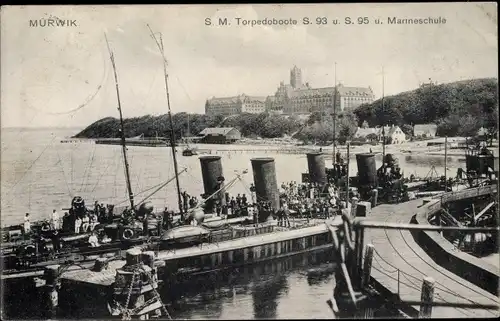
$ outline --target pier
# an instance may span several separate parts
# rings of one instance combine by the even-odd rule
[[[410,301],[417,302],[421,300],[421,289],[424,278],[429,277],[434,278],[434,303],[499,304],[499,298],[474,284],[463,279],[437,264],[415,241],[410,231],[406,230],[365,229],[365,244],[372,244],[374,248],[374,256],[371,274],[372,279],[381,287],[399,296],[402,301]],[[396,205],[380,205],[373,209],[370,215],[370,221],[377,221],[387,223],[408,224],[413,216],[419,212],[428,211],[432,203],[420,207],[422,199]],[[500,312],[492,310],[438,306],[433,306],[432,311],[432,318],[498,317]],[[418,315],[419,305],[413,305],[415,315]],[[435,199],[430,202],[439,203],[441,199]]]

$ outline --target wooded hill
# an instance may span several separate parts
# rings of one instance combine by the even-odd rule
[[[438,135],[459,136],[474,136],[481,125],[496,133],[498,126],[498,80],[492,78],[461,81],[448,84],[430,85],[392,96],[385,97],[383,107],[381,99],[369,104],[359,106],[353,113],[343,113],[339,115],[336,128],[338,138],[340,143],[346,139],[351,139],[357,128],[366,121],[370,127],[393,124],[398,125],[406,132],[411,132],[409,125],[431,123],[438,124]],[[229,117],[194,114],[178,113],[173,115],[174,131],[177,139],[188,135],[188,118],[190,135],[196,135],[207,127],[237,127],[245,137],[275,138],[290,134],[303,141],[328,142],[333,135],[332,119],[330,115],[315,113],[311,114],[308,120],[302,122],[298,117],[292,116],[274,115],[269,113],[255,114],[246,113]],[[170,129],[168,115],[154,116],[149,115],[141,117],[124,119],[125,137],[132,137],[142,134],[146,137],[167,137]],[[119,138],[119,119],[108,117],[93,123],[75,136],[79,138]]]
[[[367,121],[371,127],[384,124],[393,124],[401,126],[405,124],[417,124],[436,123],[438,127],[437,135],[460,136],[474,136],[478,129],[483,126],[492,130],[497,129],[498,115],[498,80],[494,78],[486,78],[461,81],[445,84],[433,84],[424,86],[412,91],[405,92],[384,98],[383,107],[381,98],[372,103],[360,106],[354,111],[358,118],[359,122]]]

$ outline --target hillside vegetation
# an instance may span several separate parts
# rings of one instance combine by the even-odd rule
[[[382,98],[370,104],[360,106],[354,111],[360,122],[366,121],[371,126],[386,124],[395,124],[401,127],[405,124],[417,124],[436,123],[438,127],[437,136],[474,136],[479,128],[483,126],[493,131],[497,129],[498,115],[498,80],[493,78],[476,79],[422,87],[415,90],[384,98],[384,104],[382,108]]]
[[[257,137],[270,138],[281,137],[287,134],[289,135],[301,128],[302,124],[297,118],[275,115],[271,115],[266,113],[260,114],[242,114],[229,117],[219,116],[210,116],[197,114],[177,113],[172,116],[174,131],[177,138],[188,135],[188,120],[189,122],[189,134],[196,135],[207,127],[237,127],[245,137]],[[142,134],[146,137],[153,137],[157,136],[167,137],[170,130],[170,123],[167,115],[155,116],[147,116],[124,119],[124,129],[126,137],[132,137]],[[108,117],[93,123],[75,136],[79,138],[116,138],[120,137],[119,128],[120,124],[117,118]]]
[[[353,137],[358,126],[378,126],[384,124],[398,124],[407,134],[411,133],[411,125],[417,124],[434,123],[438,124],[438,135],[459,136],[474,136],[482,125],[492,133],[497,133],[498,110],[497,79],[476,79],[445,84],[427,86],[385,98],[382,106],[382,98],[370,104],[362,105],[352,112],[340,113],[336,123],[336,136],[341,144]],[[188,135],[188,118],[190,135],[196,135],[207,127],[237,127],[244,137],[274,138],[292,135],[304,142],[331,143],[333,134],[333,123],[330,114],[312,113],[305,121],[293,116],[276,115],[267,113],[257,114],[246,113],[229,117],[181,113],[173,114],[173,124],[176,138]],[[154,116],[149,115],[141,117],[124,119],[125,137],[131,137],[143,134],[147,137],[168,137],[170,126],[168,115]],[[79,138],[119,138],[119,119],[108,117],[93,123],[75,136]]]

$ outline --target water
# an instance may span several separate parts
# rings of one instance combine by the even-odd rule
[[[181,283],[160,286],[159,292],[169,312],[174,319],[263,319],[314,318],[331,318],[332,314],[326,303],[332,293],[335,283],[333,274],[328,272],[314,277],[308,277],[306,272],[307,268],[321,264],[332,259],[332,251],[323,250],[270,261],[240,268],[196,276],[191,276],[189,280]],[[81,295],[70,292],[64,292],[65,300],[69,295],[69,300],[80,300],[79,304],[61,310],[59,316],[63,318],[104,318],[107,314],[103,301],[93,297],[86,298],[87,305],[82,304]]]
[[[100,145],[85,143],[61,144],[60,140],[77,132],[69,129],[35,130],[3,129],[1,135],[2,142],[1,173],[1,204],[2,224],[7,225],[22,221],[25,212],[30,212],[34,219],[47,218],[53,209],[60,209],[69,207],[72,196],[79,195],[92,204],[95,199],[105,203],[126,203],[127,197],[123,165],[120,146]],[[316,280],[308,278],[304,273],[309,266],[326,261],[325,257],[311,254],[244,268],[233,271],[214,281],[210,275],[193,282],[192,286],[169,286],[162,289],[162,296],[174,317],[184,319],[330,318],[331,314],[325,302],[332,293],[334,283],[333,276],[327,275]],[[250,159],[254,157],[271,157],[275,159],[278,182],[295,180],[300,181],[302,172],[307,172],[307,160],[305,156],[266,152],[265,147],[255,147],[259,152],[230,152],[226,150],[241,148],[236,145],[202,145],[203,149],[220,149],[216,154],[221,155],[227,182],[234,177],[234,171],[250,170],[244,177],[244,182],[239,182],[231,189],[231,193],[249,193],[247,189],[252,179]],[[135,193],[166,181],[173,176],[170,148],[131,147],[128,151],[133,189]],[[399,162],[406,175],[413,173],[419,176],[426,176],[434,165],[439,175],[443,173],[444,158],[439,156],[399,156]],[[178,156],[180,168],[186,167],[190,171],[181,175],[181,187],[193,195],[200,195],[203,191],[200,165],[197,157]],[[176,207],[177,200],[175,186],[173,182],[150,199],[155,207]],[[455,174],[457,168],[465,166],[463,157],[449,157],[448,162],[450,173]],[[67,317],[85,317],[86,311],[75,309]],[[105,309],[91,312],[92,317],[103,318],[107,316]],[[13,308],[14,314],[22,310],[26,317],[32,315],[23,309]],[[350,175],[356,174],[357,166],[350,167]],[[135,197],[140,201],[148,193]],[[351,164],[355,164],[355,158],[353,154]]]
[[[2,129],[1,186],[1,202],[2,226],[22,222],[23,214],[29,212],[33,220],[48,218],[53,209],[61,210],[69,207],[72,197],[76,195],[82,196],[90,206],[96,199],[100,202],[127,206],[127,195],[121,146],[99,145],[86,142],[68,143],[60,143],[61,139],[75,134],[79,130],[63,129],[40,129],[34,130]],[[235,171],[240,172],[248,168],[248,173],[230,189],[230,194],[243,193],[250,194],[248,188],[253,180],[250,159],[256,157],[274,157],[278,182],[296,180],[301,181],[301,173],[307,172],[307,160],[305,155],[282,154],[266,151],[266,146],[256,146],[257,152],[227,151],[249,146],[227,145],[201,145],[201,149],[211,149],[217,155],[221,155],[226,182],[235,177]],[[170,148],[129,146],[128,150],[132,187],[135,194],[165,182],[173,177],[174,173]],[[406,176],[412,173],[422,177],[428,175],[433,165],[440,176],[444,173],[444,158],[440,156],[412,155],[399,155],[399,162]],[[179,170],[186,167],[188,171],[180,176],[181,189],[187,190],[189,194],[197,196],[204,193],[198,156],[184,157],[178,153]],[[177,208],[177,200],[175,182],[173,181],[150,199],[151,203],[157,208],[162,208],[167,205],[172,208]],[[448,157],[449,174],[455,175],[457,168],[465,166],[463,157]],[[354,153],[351,157],[350,175],[356,175],[357,169]],[[141,200],[150,193],[135,195],[136,202]],[[377,162],[379,167],[381,160],[380,154]]]

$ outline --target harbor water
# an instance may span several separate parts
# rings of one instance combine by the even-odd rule
[[[32,220],[47,219],[54,208],[61,212],[70,206],[72,197],[81,195],[90,207],[96,199],[101,203],[122,206],[128,205],[122,152],[119,145],[102,145],[86,142],[60,143],[61,140],[78,132],[74,129],[2,129],[1,136],[2,143],[1,172],[1,209],[3,226],[22,222],[24,214],[29,212]],[[250,194],[249,188],[253,178],[250,159],[257,157],[274,157],[278,182],[301,181],[301,173],[307,172],[307,155],[295,154],[281,154],[266,150],[266,146],[209,145],[199,145],[204,150],[210,150],[213,154],[222,156],[222,164],[226,182],[234,178],[236,174],[248,170],[242,177],[241,181],[236,182],[228,191],[232,194]],[[159,185],[174,177],[174,172],[170,148],[129,146],[128,150],[132,187],[137,203],[150,194]],[[421,177],[444,174],[444,156],[406,155],[397,155],[400,166],[406,176],[413,174]],[[178,147],[179,172],[184,168],[188,170],[180,175],[180,187],[191,195],[200,197],[203,192],[203,187],[200,164],[198,156],[185,157],[181,155],[182,147]],[[173,181],[148,200],[158,209],[162,209],[166,206],[177,209],[177,200],[175,182]],[[455,176],[459,167],[465,168],[465,157],[448,157],[448,176]],[[352,149],[350,175],[356,175],[357,171],[354,151]],[[235,149],[253,148],[253,153]],[[381,166],[381,155],[377,156],[377,166]],[[431,170],[435,165],[435,171]]]
[[[83,196],[89,206],[96,200],[106,204],[127,205],[127,198],[121,147],[110,145],[99,145],[87,142],[60,143],[61,139],[75,134],[78,130],[64,129],[3,129],[1,135],[2,142],[1,175],[1,201],[2,225],[21,223],[25,212],[29,212],[34,220],[48,218],[53,209],[63,212],[70,204],[72,196]],[[331,260],[330,254],[308,253],[288,258],[228,271],[224,273],[205,275],[186,284],[166,286],[160,292],[174,318],[189,319],[328,318],[333,317],[325,301],[333,294],[334,276],[328,273],[312,278],[307,276],[307,269]],[[222,163],[226,181],[230,180],[238,173],[248,169],[247,174],[228,191],[232,194],[250,194],[248,188],[253,180],[250,159],[256,157],[271,157],[275,158],[278,183],[301,180],[301,173],[307,172],[307,160],[305,155],[267,152],[263,146],[256,147],[254,152],[236,151],[250,146],[226,145],[203,145],[202,148],[222,157]],[[158,147],[131,147],[127,148],[130,164],[132,187],[138,202],[152,191],[139,193],[165,182],[174,176],[170,149]],[[442,156],[398,155],[400,165],[406,175],[413,174],[423,177],[431,174],[443,175],[444,160]],[[188,169],[180,177],[180,187],[191,195],[198,196],[204,192],[198,156],[182,157],[179,149],[179,167]],[[63,318],[105,318],[108,312],[98,303],[61,312]],[[149,199],[154,206],[161,209],[166,206],[176,208],[177,200],[175,186],[173,182]],[[22,300],[14,302],[6,302],[5,311],[10,311],[10,318],[37,318],[37,312],[15,306]],[[465,166],[464,157],[448,157],[448,176],[455,176],[457,169]],[[357,169],[354,152],[351,158],[350,174],[355,176]],[[380,167],[380,156],[376,164]],[[436,174],[431,170],[435,166]]]

